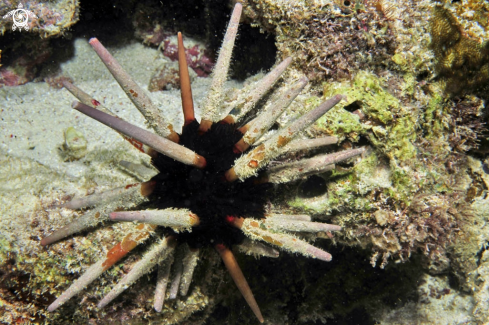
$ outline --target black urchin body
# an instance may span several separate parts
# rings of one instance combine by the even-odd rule
[[[233,152],[234,144],[240,140],[242,136],[234,124],[215,123],[209,131],[201,135],[198,134],[199,123],[195,121],[183,127],[179,143],[206,158],[207,164],[205,168],[201,169],[181,163],[161,154],[151,161],[160,173],[151,179],[156,183],[153,194],[149,197],[150,205],[160,209],[169,208],[185,208],[199,216],[200,222],[198,226],[193,227],[191,232],[181,232],[175,236],[179,242],[187,242],[191,248],[205,247],[211,245],[224,244],[228,247],[242,242],[245,237],[241,230],[226,222],[227,216],[252,217],[259,219],[264,218],[267,193],[271,187],[270,183],[256,184],[256,178],[251,178],[241,182],[227,182],[224,177],[224,172],[232,167],[235,160],[242,155]]]

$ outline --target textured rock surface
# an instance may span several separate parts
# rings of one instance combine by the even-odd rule
[[[7,1],[0,2],[0,16],[3,17],[13,10],[18,9],[18,5],[22,4],[24,10],[30,10],[37,18],[29,16],[27,25],[29,32],[38,34],[42,38],[46,38],[56,36],[65,32],[79,20],[79,1],[75,0],[39,1],[35,0],[31,1]],[[13,28],[13,21],[11,16],[0,20],[0,34],[2,35]],[[16,28],[18,33],[23,32]],[[25,32],[25,29],[21,29]]]

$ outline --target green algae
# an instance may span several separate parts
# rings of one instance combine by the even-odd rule
[[[354,78],[352,82],[328,83],[324,85],[324,97],[330,97],[337,94],[343,94],[347,100],[317,121],[316,126],[327,134],[338,136],[340,140],[348,139],[354,142],[358,141],[360,135],[366,135],[374,146],[389,157],[401,161],[405,161],[416,156],[416,150],[413,143],[416,139],[416,131],[417,125],[415,108],[403,107],[398,99],[387,91],[382,79],[368,72],[361,71]],[[353,105],[357,105],[370,123],[361,123],[358,116],[351,113],[344,108]],[[413,93],[413,77],[406,77],[405,92]]]
[[[364,71],[361,71],[354,77],[352,82],[326,83],[323,85],[324,97],[330,97],[336,94],[342,94],[346,96],[346,106],[355,102],[359,102],[362,112],[367,115],[372,119],[383,124],[389,123],[400,108],[399,100],[384,89],[384,85],[382,79],[369,72]],[[317,123],[324,123],[328,121],[321,119]]]
[[[335,211],[343,211],[347,208],[357,211],[370,211],[372,208],[372,203],[368,196],[358,195],[360,193],[364,194],[375,188],[382,187],[390,188],[390,181],[382,166],[378,164],[378,156],[374,152],[359,162],[350,170],[336,171],[332,177],[333,181],[328,182],[327,189],[327,194],[320,197],[309,199],[296,196],[287,203],[294,208],[299,208],[315,214],[325,213],[329,214]],[[379,177],[372,178],[372,174]]]
[[[366,192],[364,186],[357,186],[356,180],[361,180],[363,184],[383,184],[384,192],[394,198],[408,201],[416,187],[411,178],[409,162],[415,158],[418,152],[414,144],[416,140],[418,124],[417,119],[418,112],[416,108],[404,107],[399,100],[386,90],[384,80],[368,72],[363,71],[357,74],[351,82],[328,83],[324,85],[324,97],[330,97],[337,94],[343,94],[347,99],[316,122],[316,128],[329,135],[335,135],[341,140],[347,139],[354,142],[358,141],[361,135],[366,136],[375,149],[354,168],[347,177],[350,181],[342,185],[330,185],[327,191],[331,194],[324,206],[330,209],[342,204],[350,206],[353,201],[355,208],[364,211],[372,207],[368,204],[359,204],[365,200],[351,197],[357,195],[344,193],[355,193],[362,194]],[[352,105],[356,105],[366,117],[361,122],[358,115],[350,113],[346,108]],[[382,181],[365,180],[369,178],[376,178],[376,168],[382,164],[381,170],[385,171]],[[413,93],[413,78],[407,75],[405,85],[406,92]],[[301,205],[297,199],[292,205],[296,207]],[[380,156],[384,157],[385,162],[380,162]],[[336,171],[332,176],[339,176]]]
[[[424,113],[424,123],[423,127],[427,130],[426,138],[431,139],[436,138],[443,137],[445,133],[448,128],[448,123],[449,113],[446,107],[446,99],[440,91],[435,89],[432,94]]]

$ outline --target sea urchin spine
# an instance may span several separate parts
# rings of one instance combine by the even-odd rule
[[[89,43],[98,55],[124,91],[145,118],[156,133],[175,142],[178,142],[178,135],[173,130],[173,126],[164,119],[159,112],[158,108],[155,106],[147,95],[122,67],[117,61],[96,38],[91,38]]]
[[[210,90],[203,104],[202,113],[202,120],[198,130],[201,132],[206,132],[211,127],[212,123],[217,121],[219,118],[219,113],[218,109],[221,106],[223,93],[223,86],[227,78],[232,52],[234,46],[242,9],[242,5],[238,3],[235,5],[219,54],[213,73],[212,81]]]
[[[334,168],[334,164],[362,154],[365,149],[359,148],[270,167],[271,160],[291,151],[314,148],[338,142],[336,138],[330,137],[314,140],[294,140],[300,133],[339,102],[343,98],[339,94],[324,102],[256,146],[251,148],[268,130],[305,86],[307,79],[301,78],[279,96],[275,96],[266,110],[244,127],[234,124],[271,88],[292,60],[288,57],[255,86],[252,97],[246,91],[239,95],[238,106],[228,111],[222,104],[223,86],[226,79],[242,6],[239,2],[235,6],[217,62],[210,91],[203,105],[203,116],[200,124],[195,120],[193,104],[182,38],[179,32],[179,58],[184,124],[181,134],[176,134],[144,93],[97,39],[90,40],[90,44],[158,135],[146,131],[98,109],[99,103],[70,83],[64,85],[83,103],[75,102],[74,108],[119,132],[137,148],[151,156],[153,166],[160,172],[148,181],[105,192],[101,195],[74,200],[62,206],[71,209],[94,206],[81,217],[42,240],[41,245],[49,244],[108,219],[141,222],[135,229],[109,251],[106,256],[92,266],[47,308],[52,312],[79,292],[143,241],[159,234],[159,239],[152,238],[153,246],[96,306],[104,307],[144,274],[158,265],[157,283],[153,308],[161,313],[168,285],[170,300],[187,294],[201,249],[211,247],[217,250],[232,278],[259,321],[263,322],[264,318],[231,249],[237,247],[249,254],[277,257],[279,252],[260,241],[287,251],[330,262],[331,255],[293,234],[299,232],[312,233],[338,231],[341,227],[312,221],[309,216],[297,215],[267,214],[265,208],[273,183],[287,182],[306,175]],[[119,211],[121,206],[137,211]],[[243,102],[242,98],[251,98],[249,102]]]

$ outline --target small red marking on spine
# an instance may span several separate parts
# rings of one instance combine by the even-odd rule
[[[233,223],[236,217],[231,215],[227,215],[225,218],[225,220],[229,223]]]
[[[133,184],[129,184],[125,186],[125,189],[130,189],[128,188],[134,187],[138,185],[139,185],[139,183],[135,183]]]
[[[100,102],[96,101],[98,100],[92,99],[91,101],[92,105],[97,106],[101,105]]]
[[[143,153],[145,153],[143,148],[143,144],[139,141],[136,140],[132,138],[127,137],[123,137],[137,149]]]

